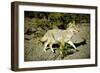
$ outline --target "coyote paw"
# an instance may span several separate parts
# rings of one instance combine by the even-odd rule
[[[52,51],[52,53],[55,53],[55,51]]]

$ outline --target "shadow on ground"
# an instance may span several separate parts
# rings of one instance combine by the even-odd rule
[[[40,61],[55,60],[61,60],[61,56],[59,50],[59,45],[56,47],[54,47],[55,51],[55,53],[52,53],[50,49],[49,50],[48,48],[46,52],[43,51],[43,44],[38,40],[43,37],[37,37],[33,38],[34,34],[30,34],[32,35],[25,35],[24,38],[25,36],[24,44],[25,44],[24,48],[25,48],[24,52],[25,56],[24,54],[24,60],[27,61]],[[74,35],[72,39],[71,40],[75,45],[77,47],[78,51],[74,51],[73,53],[73,47],[70,46],[71,50],[68,55],[66,55],[63,59],[63,60],[74,59],[83,59],[90,58],[90,37],[89,39],[90,35],[89,26],[81,26],[80,28],[80,32]]]

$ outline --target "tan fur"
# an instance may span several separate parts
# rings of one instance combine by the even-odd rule
[[[75,27],[70,27],[65,30],[57,29],[48,30],[44,36],[42,37],[41,41],[44,42],[44,48],[43,49],[45,52],[48,44],[52,52],[54,52],[53,48],[52,47],[53,44],[58,43],[60,42],[60,44],[62,40],[64,43],[67,43],[74,47],[76,49],[75,45],[70,41],[72,37],[74,34],[74,33],[78,32],[77,28],[74,26]]]

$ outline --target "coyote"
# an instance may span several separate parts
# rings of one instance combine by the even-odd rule
[[[61,45],[67,43],[71,45],[74,49],[77,49],[73,43],[72,41],[71,43],[71,39],[73,35],[74,37],[74,33],[79,32],[78,28],[77,27],[76,25],[75,27],[75,22],[71,22],[70,24],[69,22],[69,27],[65,30],[60,29],[56,29],[48,30],[44,36],[42,37],[40,41],[43,42],[44,42],[44,48],[43,49],[46,53],[47,45],[49,45],[49,47],[53,53],[54,51],[52,47],[52,45],[57,43],[61,43],[60,46],[61,48]]]

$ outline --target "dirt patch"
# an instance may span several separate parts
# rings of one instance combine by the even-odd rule
[[[61,60],[61,56],[59,50],[59,48],[53,48],[55,49],[55,53],[52,53],[50,49],[46,49],[48,50],[45,52],[43,50],[44,45],[39,41],[39,40],[44,36],[34,37],[35,36],[34,33],[30,35],[26,35],[24,36],[25,38],[24,45],[25,43],[24,50],[25,48],[24,53],[24,60],[27,61],[40,61],[55,60]],[[71,53],[67,55],[63,58],[63,60],[74,59],[83,59],[90,58],[90,33],[89,28],[90,30],[89,26],[85,25],[80,27],[80,32],[74,35],[72,39],[71,40],[76,46],[78,50],[79,51],[77,51],[73,53]]]

